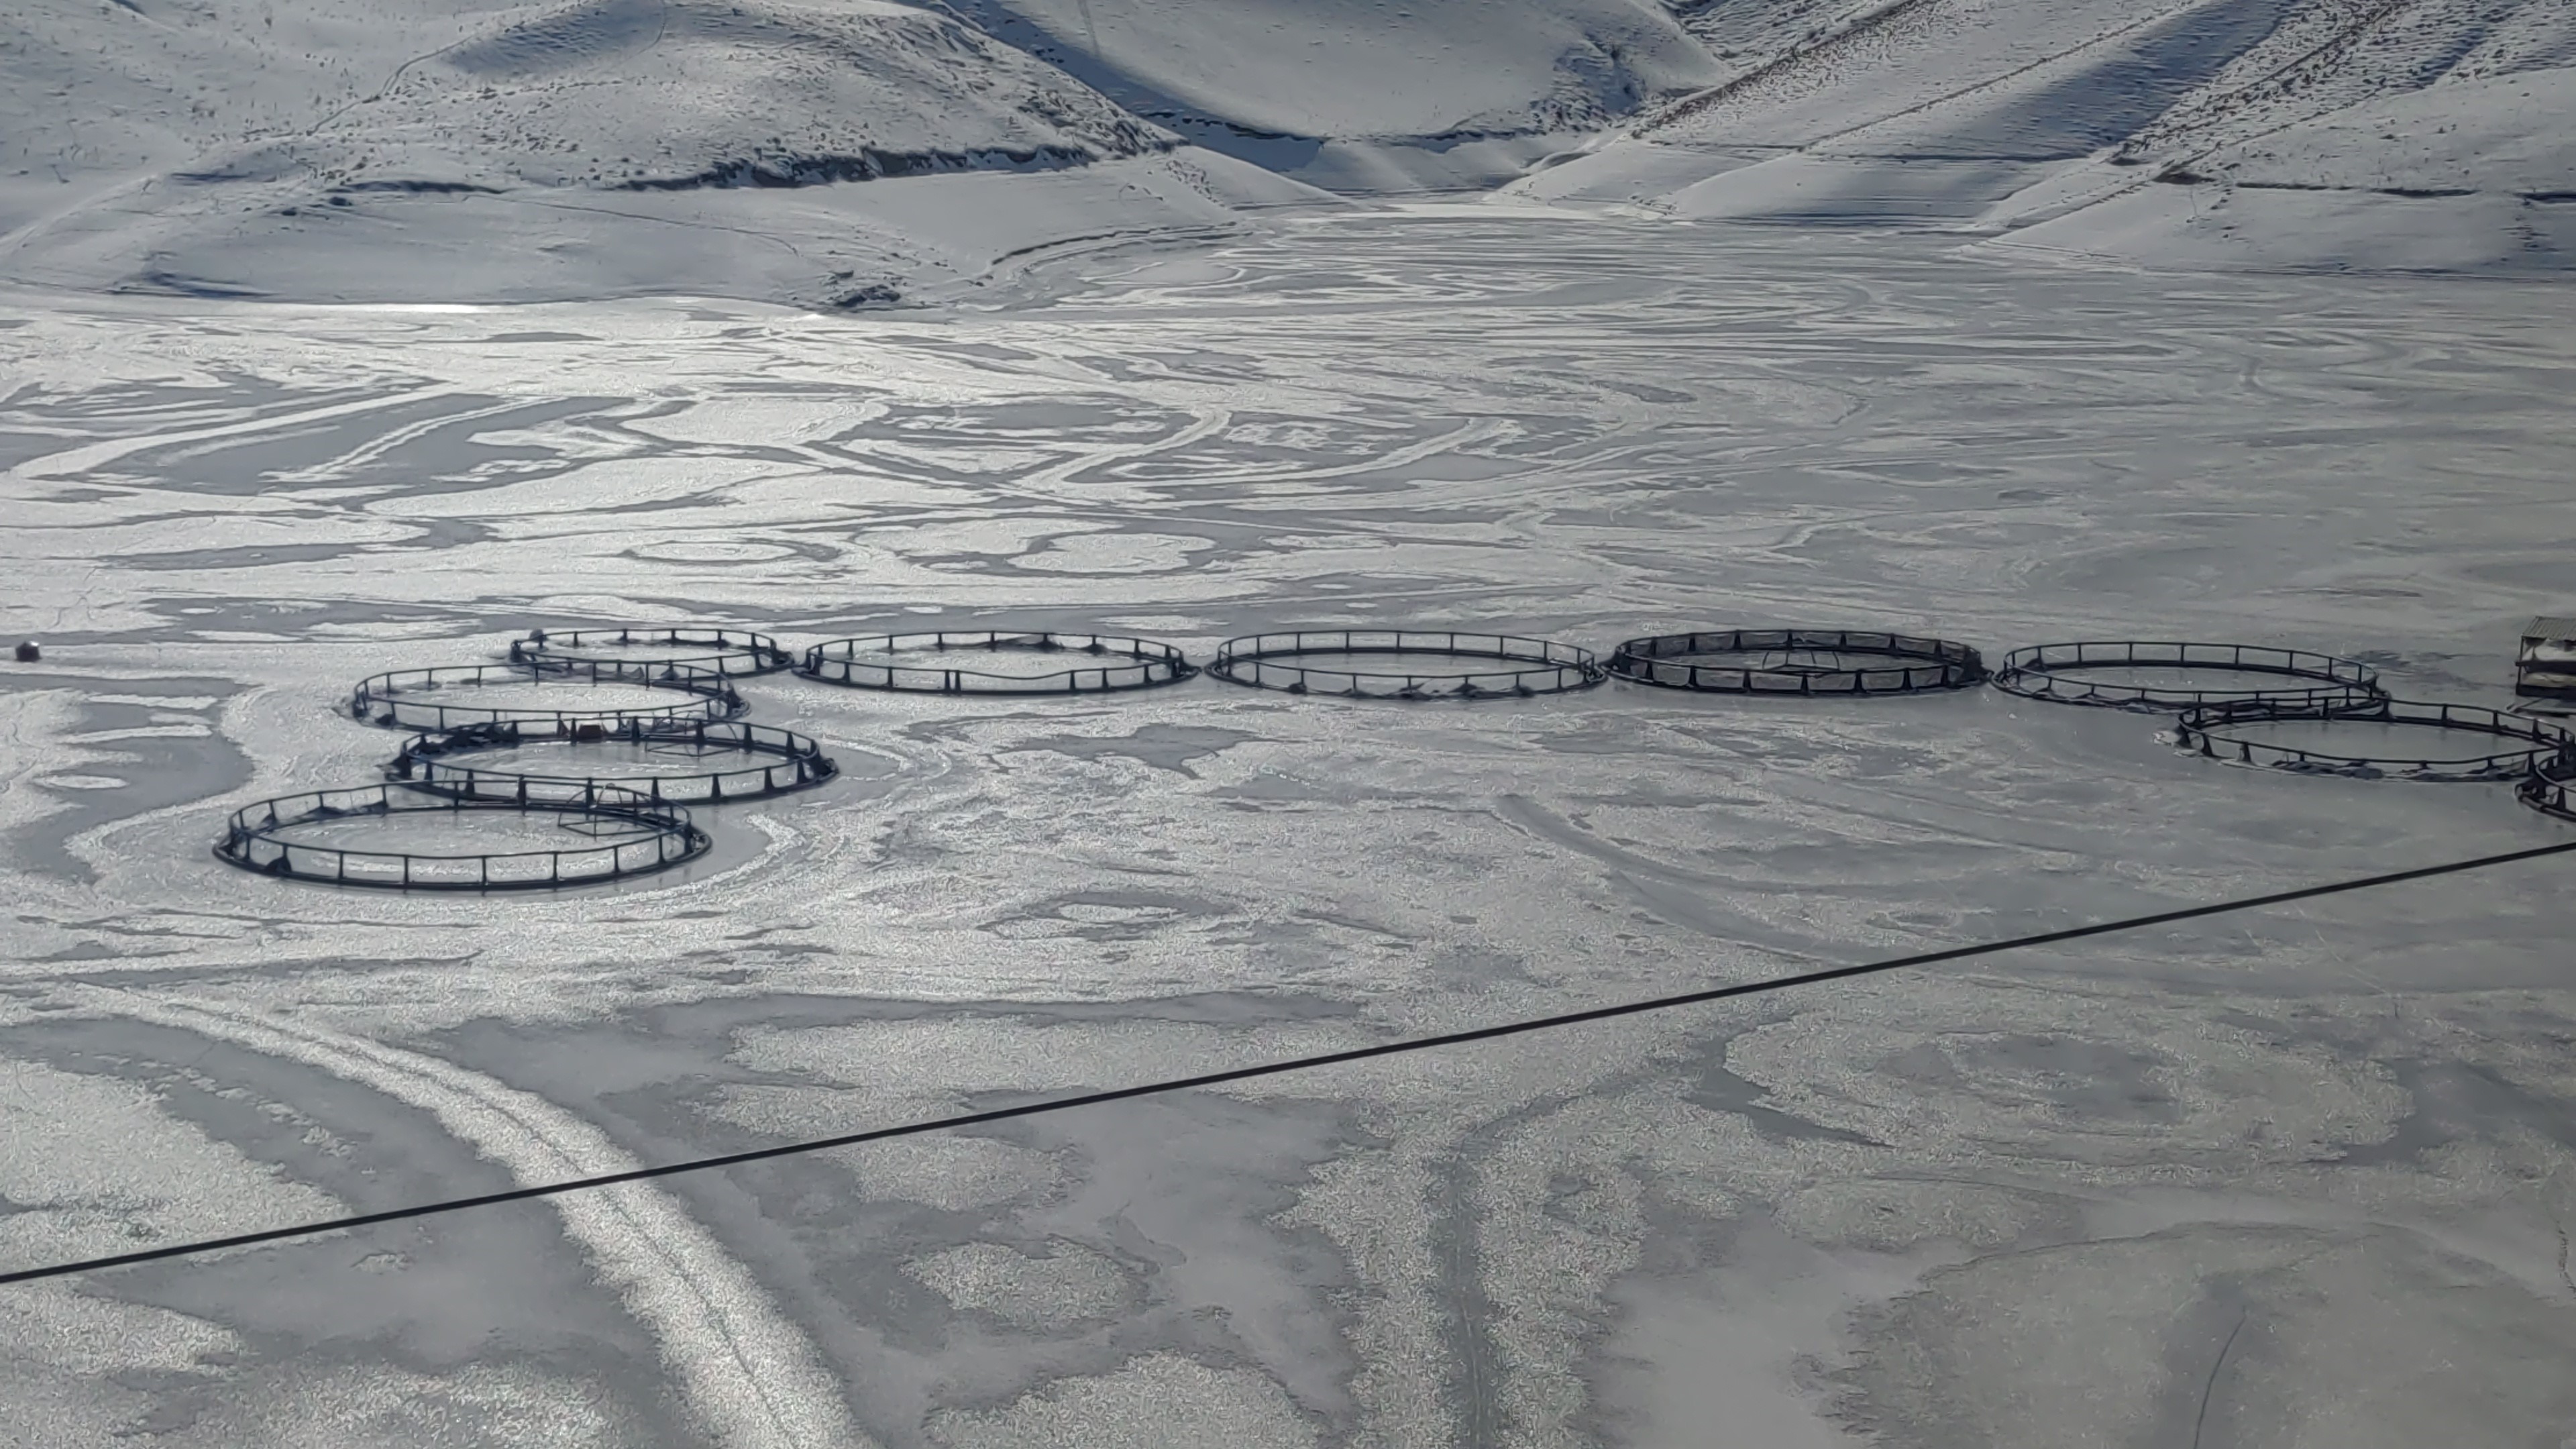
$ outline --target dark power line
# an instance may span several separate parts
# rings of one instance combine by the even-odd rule
[[[1052,1113],[1607,1020],[2113,934],[2575,853],[2576,840],[2560,843],[1872,962],[1830,968],[1471,1029],[1034,1102],[1027,1104],[301,1224],[1,1273],[0,1284],[35,1281],[498,1205]]]

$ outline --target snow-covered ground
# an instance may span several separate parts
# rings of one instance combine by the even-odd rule
[[[9,293],[0,318],[1,630],[44,640],[42,665],[0,667],[1,1264],[26,1265],[1887,954],[2566,837],[2499,788],[2297,778],[2180,756],[2144,717],[1970,694],[1829,704],[1702,699],[1623,686],[1511,704],[1368,704],[1193,684],[1116,699],[955,701],[751,680],[752,718],[826,740],[847,772],[819,792],[707,812],[718,849],[687,874],[561,898],[404,900],[252,878],[206,853],[224,812],[270,794],[369,778],[397,741],[333,711],[361,675],[491,657],[528,625],[703,618],[806,641],[934,624],[1098,624],[1187,644],[1292,623],[1493,627],[1584,642],[1733,621],[1892,626],[2002,646],[2089,635],[2244,639],[2360,655],[2405,695],[2500,703],[2516,624],[2569,603],[2576,302],[2558,288],[2418,279],[2170,276],[1957,259],[1941,244],[1466,205],[1280,218],[1222,245],[1037,262],[1022,309],[840,315],[693,299],[421,311]],[[2554,1444],[2576,1416],[2576,1118],[2563,865],[2551,863],[1812,992],[0,1292],[0,1438],[17,1445],[1541,1445]]]

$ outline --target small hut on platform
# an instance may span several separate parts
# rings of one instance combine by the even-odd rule
[[[2576,617],[2543,617],[2534,618],[2525,628],[2516,657],[2516,695],[2576,701]]]

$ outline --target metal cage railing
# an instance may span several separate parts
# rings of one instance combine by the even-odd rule
[[[2189,642],[2085,641],[2038,645],[2013,650],[2002,657],[1989,680],[1996,688],[2024,697],[2051,702],[2158,711],[2174,711],[2228,704],[2263,702],[2302,703],[2360,702],[2384,697],[2375,668],[2357,661],[2305,651],[2252,645]],[[2084,678],[2082,670],[2121,667],[2179,669],[2231,673],[2284,682],[2232,686],[2165,684]]]
[[[525,728],[548,727],[563,735],[576,735],[585,727],[605,727],[630,718],[677,718],[732,719],[748,708],[725,676],[710,670],[668,662],[527,659],[514,662],[393,671],[371,676],[356,686],[347,706],[351,718],[381,727],[442,734],[472,725],[515,723]],[[569,691],[587,687],[622,686],[669,692],[674,698],[667,704],[608,707],[562,707],[469,705],[452,702],[457,694],[470,689],[516,685],[554,686]],[[422,697],[445,694],[445,700]]]
[[[386,767],[387,780],[421,791],[518,804],[593,804],[611,796],[641,795],[654,802],[710,805],[764,798],[806,788],[836,777],[839,768],[814,740],[785,730],[740,722],[697,719],[629,719],[591,735],[525,734],[517,724],[505,723],[413,737]],[[644,748],[692,752],[703,760],[737,756],[746,762],[699,772],[671,774],[591,775],[518,768],[473,757],[540,747],[579,750],[612,743]]]
[[[2421,703],[2385,698],[2341,704],[2329,702],[2253,701],[2193,709],[2182,715],[2174,731],[2178,743],[2210,759],[2313,773],[2434,780],[2482,781],[2523,779],[2576,747],[2576,735],[2561,727],[2485,707],[2445,703]],[[2515,742],[2513,748],[2436,755],[2431,750],[2413,754],[2370,753],[2250,739],[2235,733],[2248,727],[2287,721],[2404,726],[2472,733]]]
[[[345,886],[406,890],[479,891],[561,888],[645,876],[703,856],[712,843],[681,806],[630,792],[604,792],[591,803],[514,803],[441,795],[377,785],[340,790],[321,790],[262,801],[235,811],[213,853],[230,864],[265,875]],[[500,811],[557,817],[556,824],[595,841],[592,845],[544,850],[444,853],[359,849],[292,839],[295,829],[345,821]]]
[[[1606,678],[1602,665],[1590,650],[1553,641],[1501,634],[1392,630],[1303,630],[1240,637],[1220,643],[1207,672],[1237,684],[1296,693],[1325,693],[1364,698],[1495,698],[1565,692],[1592,687]],[[1461,669],[1376,671],[1296,663],[1298,657],[1325,654],[1441,655],[1471,667]],[[1493,667],[1472,667],[1487,660]]]
[[[1155,687],[1185,681],[1197,672],[1179,648],[1151,640],[1093,633],[1042,630],[1034,631],[932,631],[835,640],[808,648],[796,672],[823,683],[863,689],[951,694],[1053,694],[1112,692]],[[977,667],[977,656],[989,659],[1009,653],[1063,658],[1063,668],[1030,673]]]
[[[1654,636],[1623,641],[1605,665],[1611,677],[1660,687],[1722,693],[1850,696],[1923,693],[1961,688],[1982,682],[1987,674],[1979,650],[1953,641],[1876,631],[1785,628],[1742,628]],[[1728,655],[1755,657],[1749,662],[1703,662]]]

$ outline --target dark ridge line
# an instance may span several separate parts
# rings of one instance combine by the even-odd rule
[[[1464,1045],[1806,986],[1875,976],[1900,970],[2061,943],[2576,853],[2576,839],[2557,843],[2027,935],[1717,987],[1447,1033],[1027,1103],[1021,1105],[540,1184],[466,1197],[0,1273],[0,1284],[30,1282],[437,1215],[975,1126],[1458,1045]]]
[[[1812,151],[1807,148],[1781,148],[1788,151],[1802,151],[1818,160],[1878,160],[1904,162],[2040,164],[2075,159],[2060,153],[2041,152],[2027,153],[1990,152],[1974,153],[1918,152]]]
[[[1458,128],[1436,133],[1341,135],[1318,135],[1267,130],[1248,126],[1226,119],[1166,108],[1134,111],[1137,116],[1166,125],[1182,125],[1220,130],[1237,139],[1312,143],[1319,145],[1335,142],[1453,149],[1458,146],[1483,141],[1522,139],[1563,132],[1531,128],[1508,129]]]
[[[1081,148],[1049,145],[1025,149],[998,147],[971,150],[898,152],[864,148],[855,154],[758,158],[732,161],[685,176],[628,180],[608,189],[630,192],[752,188],[783,189],[928,175],[1007,171],[1021,174],[1075,169],[1126,155],[1162,154],[1178,148],[1175,142],[1149,141],[1136,151],[1114,158]]]
[[[1322,141],[1327,138],[1251,127],[1225,118],[1208,116],[1167,108],[1141,109],[1132,112],[1141,118],[1163,124],[1175,123],[1220,129],[1239,139],[1271,141]]]
[[[504,188],[474,183],[395,179],[391,180],[345,182],[331,188],[333,194],[378,192],[408,194],[502,194]]]
[[[2322,183],[2264,180],[2238,180],[2207,175],[2179,167],[2168,170],[2152,178],[2155,183],[2185,185],[2211,184],[2243,189],[2380,195],[2406,199],[2453,199],[2489,194],[2513,196],[2526,202],[2543,203],[2576,202],[2576,191],[2490,192],[2474,187],[2340,186]]]

